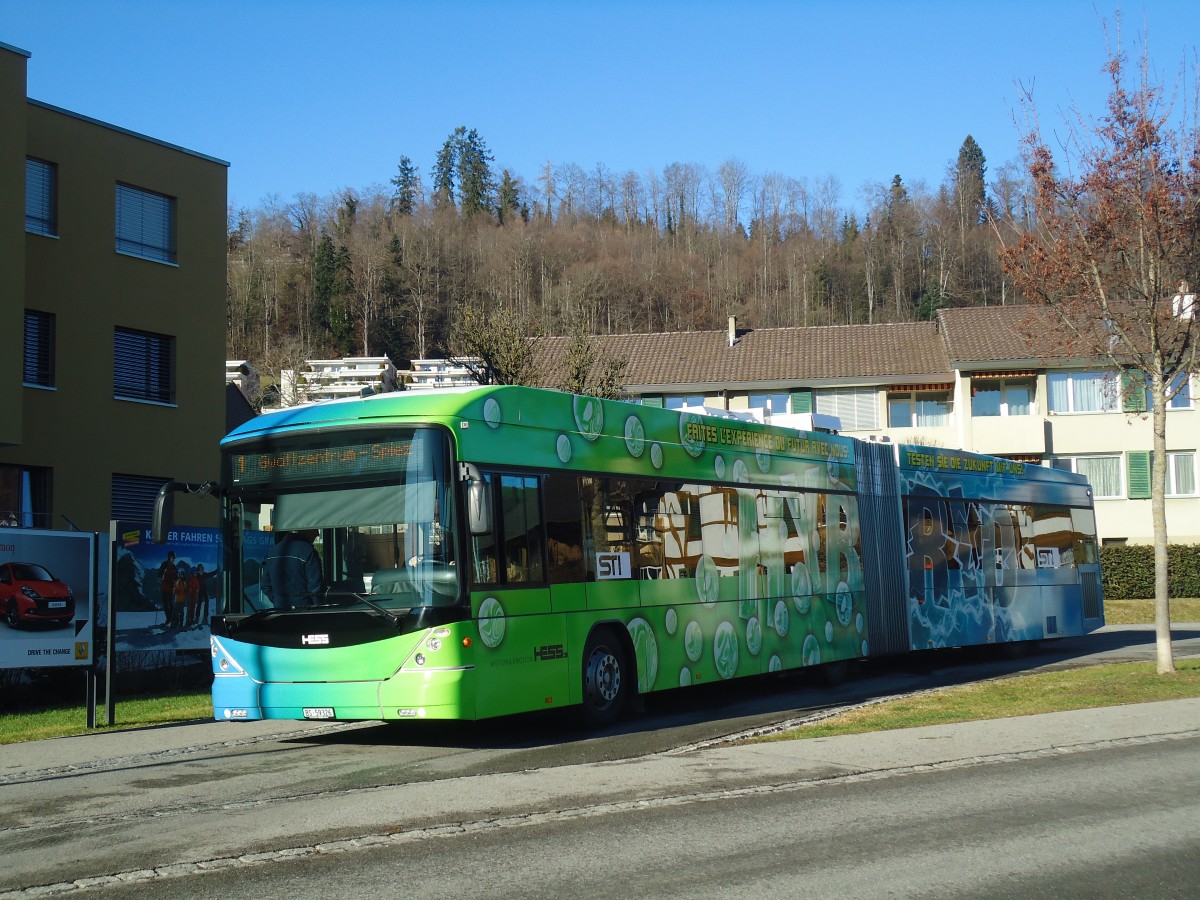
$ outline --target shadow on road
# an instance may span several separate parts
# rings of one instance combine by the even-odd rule
[[[1084,636],[1020,645],[1014,655],[1012,646],[967,648],[931,651],[858,663],[843,683],[824,684],[820,670],[804,670],[659,692],[640,699],[638,712],[612,727],[597,731],[579,729],[569,711],[545,711],[476,722],[406,721],[289,738],[294,743],[506,750],[519,752],[508,763],[519,764],[522,751],[557,747],[560,763],[625,758],[664,751],[787,720],[909,692],[933,689],[1035,671],[1154,658],[1154,633],[1151,625],[1110,628]],[[1192,626],[1172,631],[1177,654],[1200,654],[1200,628]]]

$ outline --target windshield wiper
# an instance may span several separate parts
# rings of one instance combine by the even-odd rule
[[[372,610],[388,620],[392,624],[399,629],[400,625],[400,618],[387,608],[364,596],[356,592],[343,590],[335,592],[338,595],[350,597],[360,601],[365,604]],[[331,603],[325,605],[337,607],[344,605],[340,603]],[[408,610],[403,610],[406,615]]]

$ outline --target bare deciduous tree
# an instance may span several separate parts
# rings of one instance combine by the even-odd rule
[[[1078,354],[1102,360],[1148,382],[1152,420],[1152,513],[1154,536],[1157,666],[1160,674],[1175,671],[1170,636],[1166,511],[1167,403],[1185,375],[1196,368],[1196,324],[1186,283],[1200,281],[1200,135],[1193,104],[1187,105],[1191,118],[1180,117],[1152,77],[1146,44],[1132,74],[1118,44],[1109,54],[1106,70],[1111,82],[1106,114],[1094,123],[1078,115],[1067,121],[1069,142],[1057,161],[1039,128],[1031,95],[1027,92],[1026,163],[1034,188],[1035,226],[1014,241],[1007,237],[999,258],[1021,293],[1051,308]],[[1056,163],[1067,162],[1076,175],[1061,175]]]

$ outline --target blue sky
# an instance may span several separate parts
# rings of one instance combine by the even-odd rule
[[[497,163],[532,183],[547,162],[643,173],[677,162],[697,163],[714,172],[724,159],[739,158],[755,176],[773,172],[814,182],[831,175],[840,181],[842,205],[857,205],[865,184],[889,182],[893,175],[936,187],[968,133],[982,146],[991,172],[1018,155],[1018,83],[1032,84],[1043,122],[1052,126],[1068,103],[1098,114],[1105,98],[1103,17],[1111,20],[1117,6],[1109,0],[1053,0],[1001,2],[704,2],[385,2],[114,0],[0,0],[0,41],[29,51],[30,97],[229,161],[229,200],[235,206],[386,183],[407,154],[427,179],[439,146],[458,124],[479,130]],[[1146,32],[1161,79],[1173,85],[1183,59],[1195,60],[1200,29],[1200,1],[1156,0],[1122,7],[1126,44]]]

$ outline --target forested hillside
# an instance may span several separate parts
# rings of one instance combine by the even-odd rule
[[[957,152],[949,148],[946,178],[940,186],[907,185],[899,174],[850,198],[837,182],[754,172],[734,158],[714,170],[677,162],[658,172],[639,173],[548,163],[532,179],[494,167],[492,153],[478,132],[461,127],[446,139],[427,178],[405,155],[385,185],[322,197],[307,194],[229,213],[228,357],[250,360],[264,372],[292,366],[304,358],[388,354],[396,363],[454,353],[450,335],[463,308],[505,306],[533,335],[721,329],[731,314],[745,327],[872,323],[930,318],[939,306],[1015,302],[998,264],[996,229],[1021,231],[1026,189],[1015,164],[989,175],[983,151],[969,135]]]

